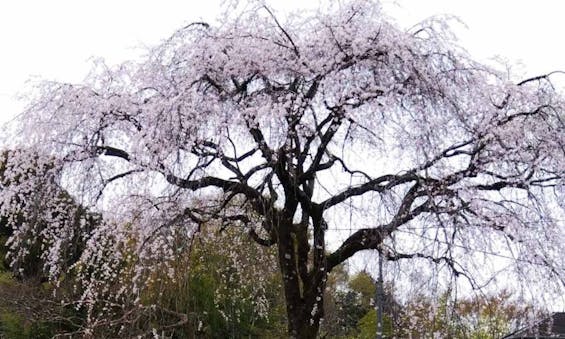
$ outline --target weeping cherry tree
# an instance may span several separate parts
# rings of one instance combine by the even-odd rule
[[[375,1],[353,1],[331,6],[312,14],[278,15],[270,7],[252,2],[242,11],[226,16],[220,26],[199,22],[186,26],[148,52],[144,60],[111,67],[99,61],[83,84],[44,82],[14,128],[19,149],[29,149],[53,165],[32,177],[26,157],[10,159],[3,178],[2,211],[31,208],[25,199],[37,184],[47,193],[54,184],[63,186],[82,204],[101,212],[105,220],[95,229],[85,229],[86,248],[74,267],[94,267],[83,272],[84,302],[95,302],[105,281],[120,281],[124,261],[129,262],[134,294],[157,266],[161,268],[177,254],[179,233],[189,238],[204,222],[239,228],[261,246],[275,246],[284,287],[289,335],[295,338],[315,338],[323,315],[323,294],[330,271],[358,252],[373,249],[399,265],[429,267],[425,272],[447,273],[475,288],[483,288],[496,272],[519,285],[546,280],[545,293],[563,293],[565,274],[563,255],[565,248],[565,101],[551,83],[551,74],[524,79],[475,62],[456,43],[442,20],[428,20],[406,31],[396,27],[384,14]],[[45,197],[34,202],[34,216],[50,221],[43,233],[46,266],[52,280],[60,279],[65,244],[76,230],[77,220],[53,217],[65,206]],[[30,223],[19,223],[11,239],[12,261],[16,263],[34,234]],[[134,252],[137,260],[131,261],[125,247]],[[334,230],[351,228],[348,234]],[[127,286],[112,293],[125,293]]]

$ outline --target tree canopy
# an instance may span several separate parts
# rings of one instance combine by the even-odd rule
[[[261,246],[276,246],[284,290],[291,337],[314,338],[323,315],[323,294],[329,272],[361,250],[376,249],[390,261],[418,261],[439,272],[466,279],[474,289],[484,287],[501,266],[505,277],[521,283],[548,281],[548,291],[564,292],[565,132],[564,100],[552,85],[549,74],[523,80],[474,61],[454,41],[442,20],[428,20],[408,30],[399,29],[384,15],[377,1],[353,1],[336,4],[316,13],[291,15],[282,20],[266,5],[251,1],[243,11],[226,16],[220,26],[196,22],[179,30],[161,44],[149,50],[146,59],[110,67],[99,61],[83,84],[44,82],[19,120],[15,142],[52,164],[39,175],[21,176],[30,172],[29,156],[11,158],[3,179],[2,212],[29,207],[25,193],[39,188],[46,193],[62,185],[81,203],[100,210],[105,220],[92,230],[85,229],[86,248],[77,263],[88,286],[82,300],[95,302],[101,282],[120,281],[129,251],[135,251],[137,258],[126,275],[139,285],[159,265],[170,266],[177,252],[179,234],[188,238],[206,221],[243,230]],[[52,280],[60,279],[63,245],[73,234],[76,219],[62,217],[65,205],[47,197],[35,200],[35,216],[49,221],[47,255]],[[26,248],[25,234],[36,236],[25,222],[17,227],[11,241],[16,259]],[[352,230],[337,247],[328,246],[329,232],[347,228]],[[118,293],[136,293],[137,287],[119,289]]]

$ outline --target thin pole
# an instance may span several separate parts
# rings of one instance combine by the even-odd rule
[[[382,256],[379,251],[379,267],[377,283],[376,290],[376,304],[375,302],[376,308],[377,318],[376,339],[383,339],[383,315],[384,291],[383,287],[382,266]]]

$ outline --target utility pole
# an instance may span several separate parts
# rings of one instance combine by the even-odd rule
[[[384,293],[382,271],[382,255],[379,251],[379,266],[378,277],[376,287],[375,303],[377,318],[376,339],[383,339],[383,315]]]

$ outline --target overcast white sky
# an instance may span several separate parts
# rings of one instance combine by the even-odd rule
[[[169,0],[157,1],[135,0],[108,0],[86,1],[62,0],[43,1],[39,0],[23,0],[19,1],[3,1],[0,6],[0,121],[6,121],[22,109],[23,104],[15,100],[14,96],[23,90],[25,82],[33,77],[79,83],[89,71],[93,57],[103,57],[111,64],[137,57],[142,53],[144,46],[152,46],[168,36],[177,28],[193,20],[200,19],[210,20],[216,16],[221,0],[192,1]],[[460,18],[468,27],[454,23],[461,43],[471,54],[482,60],[498,55],[506,58],[513,63],[520,62],[524,65],[523,70],[529,75],[565,69],[565,48],[562,35],[565,31],[565,21],[562,17],[565,2],[556,0],[477,0],[473,1],[453,0],[385,0],[384,6],[388,14],[397,20],[400,25],[407,27],[427,17],[438,14],[451,14]],[[302,2],[314,6],[318,0],[307,1],[287,0],[277,5],[296,9]]]

